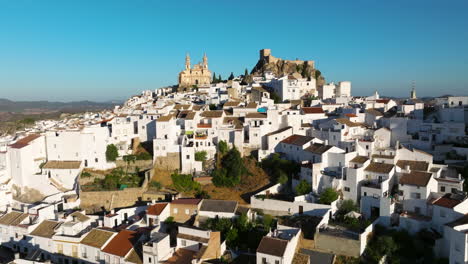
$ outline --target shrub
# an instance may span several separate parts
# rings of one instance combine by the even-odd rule
[[[195,197],[199,199],[210,199],[211,197],[207,191],[203,190],[197,190],[196,194],[195,192]]]
[[[195,160],[198,161],[205,161],[207,158],[207,152],[205,151],[199,151],[195,153]]]
[[[355,204],[353,200],[344,200],[341,204],[338,211],[341,215],[344,215],[352,211],[359,212],[359,207]]]
[[[160,190],[162,188],[162,184],[160,182],[156,181],[151,181],[150,183],[150,187],[156,189],[156,190]]]
[[[153,159],[152,155],[147,152],[142,152],[138,154],[137,153],[136,158],[138,160],[151,160]]]
[[[107,145],[106,152],[106,160],[109,161],[115,161],[118,156],[118,150],[116,146],[113,144],[109,144],[111,145]]]
[[[84,171],[86,172],[82,172],[81,175],[82,178],[88,178],[92,176],[91,173]]]
[[[339,195],[337,191],[332,188],[327,188],[320,194],[319,201],[320,203],[325,204],[330,204],[337,199],[338,199]]]
[[[283,185],[284,183],[285,185],[288,181],[288,177],[285,173],[281,171],[280,174],[280,175],[277,182]]]
[[[312,186],[305,180],[301,180],[298,185],[297,185],[295,189],[297,194],[299,195],[303,195],[307,194],[311,192]]]
[[[175,173],[171,175],[171,177],[174,187],[177,191],[184,192],[188,192],[199,188],[200,187],[199,183],[193,181],[192,179],[192,175],[188,174],[181,174]]]

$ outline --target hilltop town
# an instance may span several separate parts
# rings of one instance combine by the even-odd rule
[[[353,96],[351,81],[327,82],[313,60],[284,60],[273,56],[270,49],[262,49],[256,66],[243,75],[222,79],[209,69],[208,56],[204,54],[201,63],[192,65],[190,55],[186,55],[185,66],[178,76],[178,85],[144,91],[109,110],[68,115],[58,120],[40,120],[20,131],[0,137],[0,262],[23,263],[142,263],[146,264],[209,263],[307,264],[312,263],[398,263],[468,263],[468,203],[465,180],[468,175],[468,139],[466,135],[468,120],[468,96],[446,96],[423,101],[418,98],[414,87],[399,99],[381,97],[378,91],[367,96]]]

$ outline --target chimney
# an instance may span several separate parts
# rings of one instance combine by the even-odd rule
[[[458,179],[461,180],[462,178],[461,174],[458,174]]]
[[[409,172],[410,170],[410,165],[405,165],[405,170]]]
[[[324,142],[325,145],[328,145],[328,140],[327,138]]]
[[[28,213],[28,207],[27,206],[23,204],[22,207],[24,213]]]
[[[76,222],[76,216],[72,216],[72,221],[75,222]]]
[[[400,147],[400,143],[398,139],[395,144],[395,149],[399,149]]]

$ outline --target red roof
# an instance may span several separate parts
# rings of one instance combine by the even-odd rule
[[[444,196],[436,200],[433,204],[436,205],[443,207],[449,208],[453,208],[462,202],[461,200],[455,199],[450,198],[450,195],[444,195]]]
[[[350,117],[357,117],[357,115],[355,114],[347,113],[349,114],[345,114],[345,116]]]
[[[200,203],[201,199],[189,198],[182,198],[175,200],[170,203],[173,204],[187,204],[198,205],[196,204]]]
[[[38,134],[31,134],[15,142],[14,144],[10,145],[8,145],[12,148],[14,148],[19,149],[24,147],[28,145],[29,145],[29,143],[36,139],[40,137],[40,135]]]
[[[302,110],[305,114],[323,114],[324,112],[322,108],[320,107],[303,107]]]
[[[376,102],[378,103],[382,103],[386,104],[391,100],[389,99],[377,99]]]
[[[137,240],[138,240],[138,236],[137,232],[129,230],[122,230],[113,238],[103,250],[103,252],[118,256],[123,257],[132,249],[134,244],[136,244]]]
[[[147,210],[147,214],[150,215],[160,215],[161,213],[167,205],[167,203],[156,203],[156,204],[149,206]]]

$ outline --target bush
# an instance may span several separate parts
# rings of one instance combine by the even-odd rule
[[[277,182],[283,185],[284,183],[285,185],[288,181],[288,177],[285,173],[281,171],[280,174],[280,175]]]
[[[81,175],[82,178],[88,178],[92,176],[91,173],[87,172],[82,172]]]
[[[330,204],[336,200],[338,199],[339,195],[337,191],[332,188],[326,188],[320,195],[319,202],[323,204]]]
[[[358,206],[355,204],[353,200],[344,200],[341,204],[339,208],[338,213],[342,215],[346,215],[348,213],[352,211],[358,212],[360,211]]]
[[[310,193],[312,190],[312,186],[305,180],[301,180],[298,185],[297,185],[295,189],[297,194],[300,195],[304,195]]]
[[[174,187],[177,191],[184,192],[188,192],[199,188],[200,187],[199,183],[193,181],[192,179],[192,175],[188,174],[181,174],[175,173],[171,175],[171,177]]]
[[[199,190],[195,193],[195,197],[199,199],[210,199],[211,197],[207,191],[203,190]]]
[[[151,181],[150,183],[150,187],[156,189],[156,190],[160,190],[162,188],[162,184],[160,182],[156,181]]]
[[[113,144],[109,144],[111,145],[107,145],[106,152],[106,160],[109,161],[115,161],[118,156],[118,150],[116,146]]]
[[[153,159],[152,155],[147,152],[142,152],[138,154],[137,153],[136,158],[138,160],[151,160]]]
[[[207,152],[205,151],[199,151],[195,153],[195,160],[198,161],[205,161],[207,158]]]

